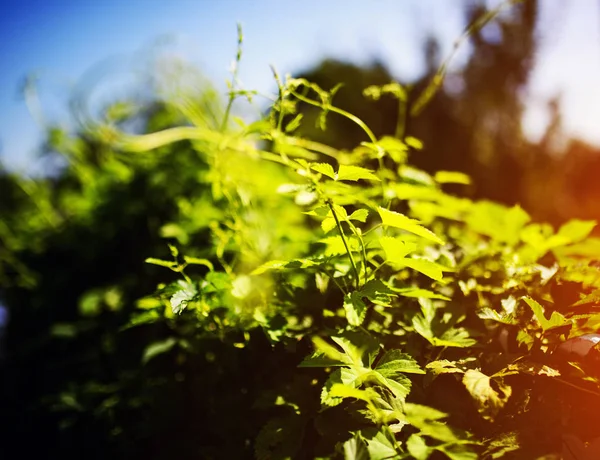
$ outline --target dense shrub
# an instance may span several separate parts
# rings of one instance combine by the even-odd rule
[[[596,304],[600,294],[600,240],[589,236],[595,223],[575,220],[557,229],[531,221],[525,210],[486,201],[473,201],[447,193],[448,184],[467,185],[470,179],[458,171],[425,172],[409,165],[411,156],[420,154],[421,141],[410,137],[376,137],[363,121],[333,104],[334,93],[302,79],[276,77],[280,92],[264,119],[248,124],[231,116],[232,100],[255,95],[239,88],[233,75],[228,103],[222,108],[207,86],[201,95],[180,93],[145,113],[96,121],[79,134],[52,133],[52,148],[68,158],[68,166],[56,178],[32,180],[6,175],[2,178],[8,204],[2,207],[2,300],[11,311],[4,395],[14,437],[4,444],[24,452],[90,458],[243,458],[450,459],[535,458],[569,452],[573,459],[593,455],[600,415],[597,351],[593,346],[600,317]],[[329,117],[344,117],[364,130],[364,142],[344,151],[293,135],[304,121],[296,112],[300,103],[316,108],[315,121],[325,130]],[[367,95],[390,94],[404,105],[404,87],[393,83],[365,89]],[[124,122],[135,118],[149,134],[126,134]],[[24,445],[15,434],[27,435],[37,443]]]

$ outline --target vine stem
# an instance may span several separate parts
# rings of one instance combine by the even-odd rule
[[[243,36],[242,27],[240,23],[237,24],[238,37],[237,50],[235,64],[232,75],[231,86],[229,94],[229,98],[228,102],[222,122],[221,127],[221,131],[224,132],[227,127],[232,106],[234,101],[236,97],[236,93],[235,88],[238,76],[238,71],[241,60],[242,52]]]
[[[351,252],[347,243],[345,235],[342,228],[341,223],[333,207],[331,200],[327,200],[327,204],[330,209],[335,220],[343,243],[350,260],[352,266],[355,274],[356,282],[356,289],[358,290],[360,287],[360,276],[358,270]]]

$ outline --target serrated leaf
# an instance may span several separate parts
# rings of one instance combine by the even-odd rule
[[[347,366],[354,364],[353,357],[347,355],[328,343],[320,337],[313,337],[312,341],[316,349],[315,353],[309,357],[305,358],[299,366],[300,367],[314,367]]]
[[[484,458],[497,459],[505,457],[506,454],[520,449],[520,437],[519,432],[513,431],[514,432],[502,433],[487,443],[487,448],[484,454]]]
[[[357,293],[362,297],[366,297],[375,304],[379,305],[386,306],[390,305],[392,296],[396,296],[395,292],[388,287],[380,280],[376,279],[368,281]]]
[[[412,242],[406,242],[400,238],[388,236],[379,237],[379,243],[384,250],[387,261],[394,263],[403,261],[407,255],[411,253],[417,249],[417,245]]]
[[[354,365],[367,368],[371,366],[379,350],[379,342],[372,336],[362,331],[346,331],[343,336],[335,336],[330,338],[345,351],[344,352],[354,364]]]
[[[475,402],[477,409],[485,420],[493,421],[497,414],[507,402],[512,392],[512,388],[501,381],[503,380],[496,380],[497,392],[491,385],[491,381],[490,377],[477,370],[470,369],[465,372],[462,380],[464,385],[471,395]]]
[[[529,297],[522,297],[525,301],[530,307],[544,332],[550,329],[567,325],[571,325],[571,321],[564,317],[563,315],[556,311],[552,312],[552,314],[549,320],[545,317],[542,306],[538,302],[533,299]]]
[[[481,309],[476,312],[477,316],[481,319],[490,320],[498,322],[509,325],[512,325],[516,323],[516,319],[512,315],[504,313],[500,313],[488,307],[486,307]]]
[[[392,440],[388,438],[387,434],[381,429],[373,429],[366,429],[361,431],[361,433],[366,442],[370,460],[394,460],[400,458]]]
[[[331,236],[320,239],[318,242],[326,245],[326,248],[324,252],[324,256],[333,256],[346,254],[346,248],[344,244],[343,240],[339,234],[335,236]],[[346,240],[350,251],[355,252],[359,250],[360,246],[359,241],[355,238],[346,236]]]
[[[436,446],[436,450],[442,452],[451,460],[478,460],[480,457],[478,453],[474,451],[471,445],[463,443],[454,443],[438,446]]]
[[[378,363],[376,370],[385,377],[393,377],[400,373],[404,373],[425,374],[416,361],[407,353],[403,353],[399,350],[390,350],[384,354]]]
[[[396,374],[392,377],[387,377],[378,371],[374,370],[368,373],[365,378],[370,381],[378,384],[386,388],[392,392],[394,396],[403,402],[410,392],[412,384],[411,379],[400,373]]]
[[[275,260],[269,261],[265,263],[258,267],[249,274],[252,275],[259,275],[264,273],[270,270],[282,270],[287,269],[306,268],[315,266],[319,265],[319,262],[316,262],[309,259],[294,259],[285,261],[281,260]]]
[[[264,273],[270,270],[279,270],[284,268],[289,261],[279,260],[273,260],[265,263],[255,269],[251,273],[251,275],[259,275]]]
[[[401,295],[405,297],[420,298],[446,300],[446,301],[451,300],[449,297],[434,292],[426,289],[416,288],[394,288],[394,291]]]
[[[175,338],[171,337],[164,340],[155,342],[152,343],[145,348],[142,358],[142,363],[145,364],[154,357],[167,352],[173,348],[177,342]]]
[[[355,369],[345,367],[336,369],[332,372],[322,388],[320,399],[323,406],[334,407],[342,402],[343,398],[332,395],[331,392],[332,387],[336,384],[343,384],[347,386],[356,387],[357,383],[356,382],[359,376]]]
[[[369,213],[367,209],[359,209],[355,211],[350,215],[348,217],[349,220],[353,220],[365,223]]]
[[[327,163],[311,163],[310,168],[332,179],[335,179],[336,177],[335,171],[331,165]]]
[[[336,227],[336,223],[335,218],[332,217],[324,219],[321,223],[321,227],[324,233],[327,233]]]
[[[362,300],[360,292],[356,291],[347,294],[344,298],[344,303],[343,305],[346,312],[346,317],[349,324],[356,327],[361,325],[364,320],[366,313],[367,308],[366,304]]]
[[[174,314],[178,314],[182,312],[190,301],[196,296],[197,292],[193,287],[183,289],[175,293],[170,299],[171,307]]]
[[[442,271],[445,267],[430,261],[423,259],[406,258],[402,260],[402,265],[413,269],[429,277],[436,281],[441,281],[443,278],[443,271]]]
[[[362,439],[358,433],[355,436],[343,443],[344,460],[369,460],[369,452],[365,443]]]
[[[381,181],[371,170],[357,166],[349,165],[340,165],[338,172],[336,176],[336,180],[344,181],[342,180],[353,181],[364,180]]]
[[[406,442],[406,446],[408,451],[412,457],[416,460],[427,460],[432,450],[430,447],[428,447],[425,441],[422,437],[417,434],[412,434]]]
[[[468,369],[473,367],[476,363],[476,358],[470,357],[458,361],[440,360],[434,361],[427,364],[426,368],[432,372],[434,376],[442,374],[451,373],[465,373]]]
[[[413,327],[417,333],[429,341],[433,346],[452,347],[461,347],[459,348],[469,347],[474,345],[478,342],[470,336],[464,328],[451,328],[445,331],[439,336],[434,333],[431,328],[431,324],[423,315],[419,314],[412,317],[412,323]]]
[[[332,387],[329,393],[331,397],[336,398],[353,398],[364,401],[370,403],[377,395],[372,388],[368,388],[364,390],[361,390],[344,384],[336,383]]]
[[[584,305],[590,303],[600,303],[600,289],[597,289],[573,304],[573,306],[579,306]]]
[[[430,230],[420,225],[419,221],[409,218],[402,214],[379,207],[378,206],[378,211],[382,220],[383,225],[398,228],[412,233],[439,244],[444,244],[443,240],[442,240]]]

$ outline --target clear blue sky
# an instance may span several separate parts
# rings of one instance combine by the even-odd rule
[[[245,42],[241,79],[247,88],[267,91],[273,88],[269,64],[274,64],[281,72],[294,72],[312,65],[327,55],[362,62],[377,56],[388,64],[397,78],[416,77],[422,70],[420,40],[428,31],[434,30],[441,40],[446,53],[463,27],[461,0],[308,0],[301,1],[267,0],[3,0],[0,18],[0,135],[2,161],[11,168],[23,169],[31,165],[33,153],[41,138],[41,131],[34,122],[18,92],[19,84],[28,73],[35,72],[39,75],[42,107],[51,120],[65,118],[64,104],[71,88],[87,69],[103,59],[116,56],[130,57],[160,36],[169,35],[176,37],[175,48],[215,80],[224,81],[236,47],[236,23],[241,22],[244,28]],[[543,41],[531,93],[531,107],[525,119],[525,126],[534,137],[544,124],[543,100],[558,90],[563,91],[566,127],[573,133],[600,144],[600,94],[596,82],[600,81],[600,13],[597,0],[542,0],[543,27],[540,31]]]

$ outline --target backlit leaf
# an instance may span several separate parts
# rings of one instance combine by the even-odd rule
[[[444,244],[444,242],[436,235],[425,227],[421,226],[417,220],[411,219],[404,215],[378,206],[378,211],[381,217],[384,226],[389,226],[401,229],[415,234],[439,244]]]

